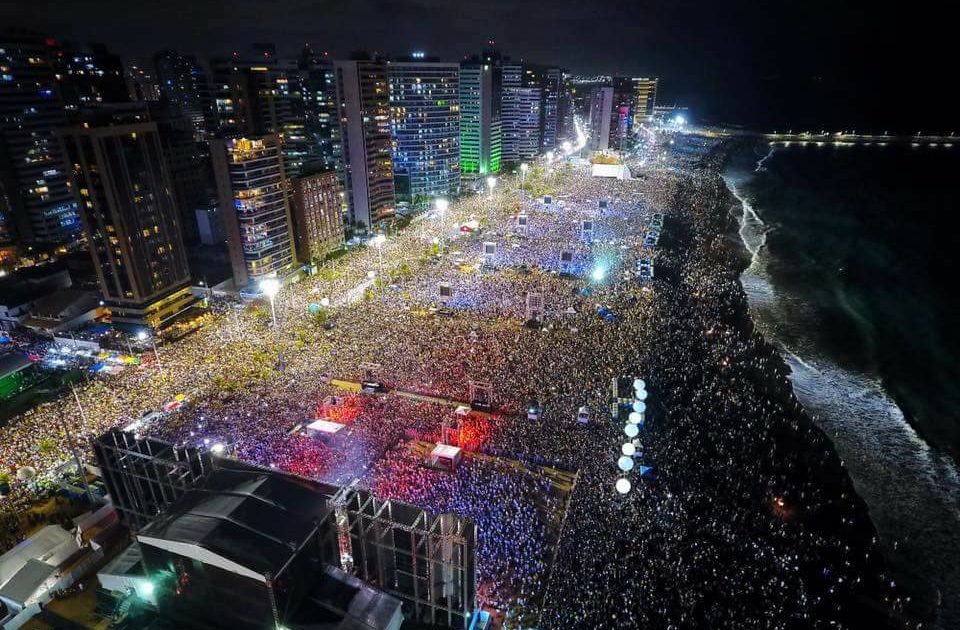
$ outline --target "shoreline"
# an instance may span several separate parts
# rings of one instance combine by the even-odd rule
[[[732,154],[745,149],[744,144],[756,146],[756,141],[745,138],[728,142],[718,148],[723,154],[715,168],[716,175],[723,184],[726,198],[724,202],[729,210],[726,217],[730,225],[726,235],[740,252],[742,261],[734,269],[740,290],[738,296],[752,332],[777,359],[777,364],[772,368],[776,378],[783,380],[788,390],[787,399],[796,406],[808,427],[829,445],[830,458],[836,462],[842,475],[838,488],[852,488],[852,501],[857,512],[866,521],[862,539],[868,537],[879,541],[880,535],[868,504],[856,487],[853,477],[840,457],[837,444],[814,418],[815,412],[801,402],[790,376],[793,372],[790,362],[791,357],[806,367],[814,368],[805,364],[803,359],[774,339],[769,339],[764,330],[764,322],[758,321],[744,283],[744,276],[748,275],[766,241],[765,232],[757,250],[752,252],[744,236],[745,222],[748,210],[762,226],[763,221],[727,178],[723,176],[723,171]],[[896,574],[896,581],[903,584],[905,593],[912,600],[906,607],[906,614],[929,624],[936,618],[935,610],[936,602],[926,601],[925,586],[929,586],[894,568],[886,553],[881,551],[880,571],[889,570]],[[926,439],[908,415],[901,410],[900,401],[888,393],[882,378],[876,377],[882,392],[903,414],[905,421],[922,439]],[[772,155],[773,149],[757,162],[759,168]],[[776,291],[771,280],[767,279],[771,290]],[[947,451],[949,457],[954,457],[954,453]],[[739,216],[733,209],[740,208]]]
[[[819,473],[817,483],[853,512],[857,522],[853,531],[846,533],[847,544],[860,547],[864,553],[864,569],[874,577],[874,583],[866,586],[856,599],[879,616],[879,608],[894,595],[911,597],[912,601],[903,610],[895,611],[892,607],[883,615],[888,623],[895,625],[918,619],[928,621],[933,617],[931,609],[921,605],[912,589],[889,589],[886,572],[890,565],[883,553],[871,555],[880,536],[870,514],[869,506],[856,490],[851,475],[841,459],[835,444],[800,401],[790,379],[791,369],[781,347],[766,337],[754,317],[742,277],[756,260],[757,251],[751,251],[742,238],[742,224],[730,210],[735,207],[743,208],[743,200],[738,197],[721,174],[732,153],[741,148],[745,140],[725,142],[713,149],[704,161],[716,160],[705,169],[718,180],[721,187],[715,210],[717,223],[722,226],[720,236],[732,250],[731,258],[721,272],[731,274],[737,285],[733,319],[738,320],[742,333],[755,339],[757,353],[766,355],[769,360],[764,376],[772,387],[768,397],[790,409],[787,413],[797,424],[803,439],[780,445],[810,454],[819,451],[820,469],[815,464],[810,471]],[[865,592],[873,602],[862,602]]]
[[[960,445],[949,437],[940,434],[927,423],[921,420],[913,409],[910,400],[894,387],[890,377],[859,363],[852,364],[847,361],[840,361],[823,353],[815,358],[820,360],[830,362],[858,377],[875,381],[879,386],[882,392],[897,408],[910,428],[932,449],[948,456],[955,465],[960,467]],[[774,156],[775,152],[783,150],[787,147],[774,146],[762,157],[756,149],[765,147],[760,140],[742,137],[740,143],[752,145],[754,150],[753,155],[758,158],[756,164],[758,170],[766,170],[763,164]],[[724,166],[720,170],[723,179],[734,198],[734,204],[742,206],[746,204],[754,220],[766,227],[763,218],[754,210],[752,205],[722,173]],[[803,363],[803,358],[789,348],[777,341],[771,341],[784,353],[790,354]],[[775,293],[778,289],[772,277],[768,277],[764,279]],[[765,228],[760,249],[766,248],[767,237]],[[739,231],[742,240],[744,227],[741,221]],[[750,266],[741,273],[749,274]],[[750,247],[744,244],[748,252]],[[756,322],[759,327],[763,322]]]
[[[828,349],[815,344],[803,319],[795,317],[792,309],[806,305],[816,311],[818,302],[804,297],[803,293],[777,283],[777,276],[767,273],[766,264],[775,264],[774,252],[767,251],[756,268],[751,267],[741,274],[741,281],[748,290],[748,306],[758,328],[763,331],[790,366],[789,376],[795,395],[844,460],[846,468],[878,534],[881,549],[891,576],[913,597],[912,610],[936,627],[955,627],[960,621],[960,492],[960,460],[947,431],[939,431],[910,412],[912,406],[902,390],[892,386],[887,373],[831,356]],[[764,147],[739,145],[740,156],[733,158],[735,165],[741,164],[749,182],[751,157],[760,157]],[[778,207],[762,206],[784,230],[803,229]],[[737,183],[744,181],[738,169],[722,171],[725,181],[729,176]],[[735,208],[730,211],[734,221],[741,221],[744,214]],[[783,236],[773,239],[777,244],[790,241]],[[817,158],[795,157],[804,160]]]

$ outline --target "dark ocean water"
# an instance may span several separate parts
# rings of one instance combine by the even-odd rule
[[[960,628],[960,476],[955,458],[960,452],[960,318],[956,256],[960,255],[960,234],[955,227],[960,209],[960,142],[955,148],[867,147],[825,147],[752,148],[735,155],[724,172],[728,184],[744,205],[735,209],[752,262],[742,278],[755,319],[768,338],[780,346],[793,372],[791,379],[799,399],[833,441],[876,525],[896,579],[910,584],[944,628]]]

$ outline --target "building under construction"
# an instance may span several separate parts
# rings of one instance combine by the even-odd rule
[[[349,612],[365,601],[363,615],[379,619],[378,628],[392,627],[389,601],[400,600],[404,617],[424,624],[468,629],[476,600],[476,527],[471,521],[452,514],[434,514],[410,504],[380,499],[355,485],[335,486],[222,457],[197,449],[183,449],[158,440],[140,438],[115,429],[95,440],[97,459],[113,502],[138,541],[159,614],[188,628],[191,618],[204,627],[308,627],[325,611]],[[218,617],[198,611],[219,591],[246,592],[243,615]],[[333,591],[355,592],[348,587],[317,590],[317,585],[336,579],[362,581],[369,594],[357,589],[353,604],[328,602]]]

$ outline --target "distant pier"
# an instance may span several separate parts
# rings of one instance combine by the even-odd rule
[[[960,148],[960,135],[922,135],[863,134],[843,132],[805,132],[795,133],[791,131],[783,132],[763,133],[732,127],[714,126],[697,127],[697,133],[711,138],[750,137],[766,139],[771,147],[799,146],[909,146],[917,148]]]
[[[862,134],[839,132],[831,133],[827,132],[819,133],[788,133],[762,134],[768,141],[771,146],[789,146],[793,145],[804,146],[885,146],[889,145],[908,146],[919,148],[952,148],[960,145],[960,137],[935,135],[890,135]]]

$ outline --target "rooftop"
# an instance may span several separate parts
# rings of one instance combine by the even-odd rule
[[[313,533],[328,510],[326,498],[299,479],[270,471],[220,469],[210,474],[201,488],[190,491],[159,517],[139,532],[138,541],[145,544],[197,559],[253,579],[261,579],[268,572],[276,576],[280,574],[302,545]]]

